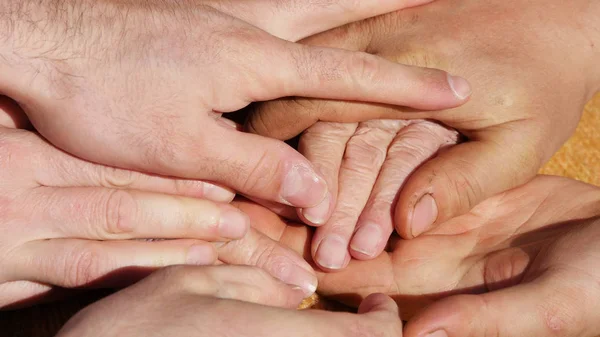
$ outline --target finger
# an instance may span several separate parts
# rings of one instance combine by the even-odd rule
[[[168,165],[172,165],[174,169],[183,172],[200,172],[211,180],[231,187],[242,194],[269,201],[296,207],[311,207],[317,205],[324,199],[327,192],[327,185],[321,176],[316,173],[310,162],[299,153],[283,142],[226,128],[207,128],[205,146],[202,156],[198,161],[188,159],[199,155],[190,153],[182,156],[182,160],[171,161]],[[176,168],[173,163],[180,163]]]
[[[223,241],[242,238],[247,232],[250,226],[249,218],[238,209],[228,204],[219,204],[206,200],[127,190],[114,190],[103,188],[58,188],[43,187],[33,191],[29,197],[36,201],[37,206],[27,215],[31,222],[39,227],[35,234],[38,239],[66,237],[99,240],[117,240],[155,238],[190,238],[214,241]]]
[[[357,128],[358,124],[354,123],[318,123],[305,131],[299,142],[299,151],[312,163],[315,168],[324,178],[327,184],[329,193],[321,203],[315,207],[302,209],[298,214],[305,222],[317,226],[324,225],[329,218],[336,202],[338,191],[338,177],[343,156],[346,150],[346,144]]]
[[[220,202],[230,202],[235,195],[232,190],[210,182],[196,180],[180,179],[147,174],[135,171],[115,168],[85,161],[70,155],[50,145],[40,138],[34,140],[42,151],[41,159],[45,164],[36,167],[34,173],[37,181],[44,186],[63,187],[105,187],[115,189],[126,189],[162,193],[207,199]]]
[[[375,293],[370,295],[363,300],[358,309],[359,314],[373,320],[375,331],[380,330],[380,332],[373,335],[384,336],[402,336],[402,322],[400,316],[398,305],[387,295],[379,293]]]
[[[419,119],[432,117],[430,112],[418,112],[405,107],[349,101],[334,101],[319,99],[297,98],[287,98],[256,104],[249,115],[244,128],[251,132],[268,137],[285,140],[293,138],[312,125],[319,121],[346,123],[382,119]]]
[[[259,268],[246,266],[222,265],[220,266],[177,266],[164,268],[154,273],[149,277],[140,282],[139,287],[146,287],[150,284],[157,283],[163,288],[174,293],[192,294],[215,297],[223,299],[230,299],[272,306],[291,308],[296,308],[304,297],[304,292],[300,289],[295,289],[270,276],[267,272]]]
[[[0,310],[12,310],[27,306],[39,302],[41,298],[45,298],[53,289],[52,287],[47,285],[33,282],[23,281],[18,281],[14,282],[9,282],[0,284]]]
[[[338,270],[344,268],[350,260],[348,249],[350,239],[354,231],[357,220],[368,199],[387,154],[387,149],[398,131],[405,125],[403,121],[371,121],[360,124],[352,138],[348,141],[339,174],[339,189],[336,206],[328,222],[317,229],[313,238],[313,244],[312,251],[315,262],[321,267],[327,270]]]
[[[244,195],[244,197],[266,208],[279,216],[289,220],[293,220],[299,222],[301,221],[297,214],[297,210],[290,206],[279,203],[269,201]]]
[[[368,314],[372,316],[378,316],[382,321],[399,320],[400,318],[399,313],[399,309],[396,303],[388,296],[384,294],[380,293],[376,293],[370,295],[363,300],[360,305],[358,309],[358,314]]]
[[[465,295],[451,297],[433,304],[407,324],[406,337],[504,336],[508,337],[531,336],[596,336],[600,327],[596,318],[599,307],[593,296],[598,296],[597,290],[591,290],[597,294],[590,294],[590,287],[579,288],[582,284],[581,280],[571,280],[567,282],[558,282],[554,279],[547,278],[529,283],[482,295]],[[582,289],[588,296],[581,293]]]
[[[171,240],[151,242],[129,241],[112,241],[102,242],[73,239],[53,239],[51,240],[33,241],[23,245],[19,249],[12,252],[7,260],[11,261],[6,272],[7,281],[13,281],[24,280],[54,285],[67,288],[84,287],[108,287],[128,285],[142,278],[155,269],[171,265],[191,264],[196,265],[211,265],[217,257],[215,251],[211,244],[202,241],[186,240]]]
[[[302,45],[282,41],[272,42],[269,52],[259,56],[258,62],[252,65],[254,69],[269,64],[270,70],[262,81],[265,85],[249,90],[248,102],[265,101],[282,97],[295,96],[381,103],[406,106],[419,109],[438,110],[455,107],[465,103],[472,92],[466,79],[452,76],[441,70],[402,65],[368,53]]]
[[[351,0],[333,1],[310,1],[306,2],[293,0],[283,1],[278,1],[276,7],[270,2],[254,0],[239,2],[225,2],[217,0],[208,1],[209,5],[254,25],[280,38],[293,41],[349,23],[398,10],[431,2],[431,0],[408,0],[358,1]]]
[[[446,220],[465,213],[478,203],[493,195],[520,185],[533,177],[541,163],[541,159],[534,148],[530,147],[526,141],[520,142],[517,136],[511,144],[488,141],[472,141],[461,144],[444,151],[417,170],[409,179],[401,192],[395,210],[395,223],[397,232],[404,238],[413,238],[435,227]]]
[[[394,228],[393,223],[393,209],[399,193],[404,183],[411,173],[430,158],[436,154],[441,147],[453,144],[457,141],[458,133],[435,123],[424,121],[415,121],[400,130],[387,151],[387,156],[367,203],[359,218],[356,226],[357,230],[353,236],[350,245],[350,250],[353,257],[359,259],[371,259],[379,255],[386,246],[388,239]]]
[[[32,127],[30,122],[27,116],[18,103],[6,96],[0,95],[0,125],[7,128],[28,129]]]
[[[317,279],[314,271],[308,263],[299,255],[290,249],[281,245],[275,241],[255,230],[251,230],[243,239],[220,244],[215,244],[217,249],[219,260],[225,263],[231,264],[255,266],[266,270],[269,274],[287,284],[299,287],[303,290],[306,296],[313,294],[317,288]]]

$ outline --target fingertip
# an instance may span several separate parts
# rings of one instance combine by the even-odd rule
[[[224,204],[221,208],[221,212],[218,223],[218,235],[224,238],[231,239],[235,240],[243,238],[248,232],[250,228],[250,217],[240,210],[234,207],[224,207]]]
[[[289,162],[284,165],[285,173],[280,190],[280,195],[281,201],[291,206],[305,208],[318,206],[325,198],[328,192],[328,188],[324,179],[319,175],[315,171],[311,165],[307,163],[297,162]]]
[[[464,78],[459,76],[455,76],[448,73],[446,75],[448,84],[453,93],[458,100],[463,101],[467,100],[472,94],[472,89],[470,83]]]
[[[205,243],[197,243],[189,247],[187,252],[186,263],[190,265],[212,265],[216,261],[218,256],[213,246],[209,244]]]
[[[436,201],[431,194],[422,195],[410,212],[408,218],[408,225],[410,229],[412,238],[416,237],[429,230],[435,223],[438,217],[438,209]]]
[[[236,194],[233,190],[227,187],[216,185],[212,183],[203,183],[203,193],[204,198],[217,202],[230,203],[234,198]]]
[[[330,192],[327,192],[326,197],[317,205],[310,208],[298,209],[298,215],[306,224],[311,225],[315,227],[319,227],[324,225],[327,221],[331,215],[334,205],[334,201]]]
[[[353,257],[359,260],[370,260],[376,258],[382,252],[389,233],[384,233],[382,229],[378,224],[371,222],[357,224],[358,228],[351,240],[350,245],[350,252]]]

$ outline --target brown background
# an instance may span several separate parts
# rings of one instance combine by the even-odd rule
[[[587,106],[580,124],[575,134],[541,171],[541,173],[565,176],[600,186],[600,95],[597,95]],[[18,311],[0,312],[0,337],[40,337],[53,336],[67,319],[80,308],[107,294],[107,292],[97,292],[95,293],[81,294],[70,299],[57,303],[40,305],[32,308]],[[318,298],[314,297],[305,302],[305,306],[310,306],[316,302]]]

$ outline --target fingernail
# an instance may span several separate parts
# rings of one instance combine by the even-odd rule
[[[320,244],[316,254],[316,260],[319,265],[325,268],[334,270],[342,268],[346,259],[348,247],[348,242],[338,235],[333,234],[325,237]]]
[[[439,330],[424,336],[427,337],[448,337],[447,333],[443,330]]]
[[[250,226],[250,221],[247,215],[240,211],[226,210],[221,213],[220,218],[218,224],[218,233],[220,237],[234,239],[239,239],[243,238],[246,234]]]
[[[310,208],[306,208],[301,211],[305,219],[315,225],[321,225],[325,224],[328,219],[331,201],[331,196],[328,192],[326,196],[317,206]]]
[[[471,87],[468,81],[464,78],[447,74],[447,80],[450,87],[456,97],[462,100],[466,99],[471,95],[472,91]]]
[[[374,257],[377,251],[377,248],[383,238],[382,236],[383,234],[379,226],[373,223],[366,223],[360,227],[354,235],[351,244],[351,248],[355,251],[361,253],[370,257]]]
[[[225,202],[229,203],[235,197],[235,193],[233,191],[226,188],[209,183],[204,183],[203,188],[203,197],[212,201]]]
[[[280,191],[282,199],[291,206],[306,208],[313,207],[322,202],[327,192],[327,187],[325,181],[319,176],[309,167],[303,164],[293,164],[289,169],[285,177]]]
[[[208,245],[194,245],[189,248],[187,254],[187,258],[186,263],[192,265],[210,265],[214,263],[215,257],[215,253],[212,247]]]
[[[413,237],[416,237],[429,229],[434,222],[437,218],[438,214],[438,210],[437,205],[434,198],[430,195],[426,194],[418,201],[413,210],[412,218],[410,226]]]
[[[312,273],[305,269],[297,265],[293,265],[290,271],[278,276],[281,281],[287,284],[292,285],[302,290],[305,296],[308,297],[315,293],[317,288],[318,282],[317,278],[314,273]],[[285,268],[282,270],[286,270]]]

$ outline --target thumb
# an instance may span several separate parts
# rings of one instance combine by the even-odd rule
[[[308,1],[288,0],[268,1],[258,0],[232,1],[210,0],[208,4],[223,12],[243,20],[277,37],[290,41],[297,41],[305,37],[332,29],[350,23],[402,9],[431,2],[434,0],[391,0],[369,1],[344,0],[330,1]]]
[[[567,284],[557,284],[556,279],[546,278],[529,283],[482,295],[459,295],[442,300],[430,306],[408,323],[405,332],[407,337],[459,337],[492,336],[514,337],[527,336],[596,336],[599,331],[591,328],[598,328],[597,316],[594,320],[595,311],[585,307],[581,301],[581,289]]]
[[[409,179],[400,193],[395,211],[396,230],[404,238],[410,239],[430,230],[447,220],[463,214],[482,201],[496,194],[523,184],[534,176],[542,161],[537,154],[534,147],[529,145],[525,140],[521,142],[517,139],[509,145],[504,141],[470,141],[444,150],[417,170]],[[509,136],[502,139],[511,139]]]
[[[388,296],[384,294],[380,293],[376,293],[370,295],[363,300],[358,309],[358,314],[366,314],[376,316],[381,316],[382,319],[391,318],[395,319],[399,319],[399,310],[397,304]]]

